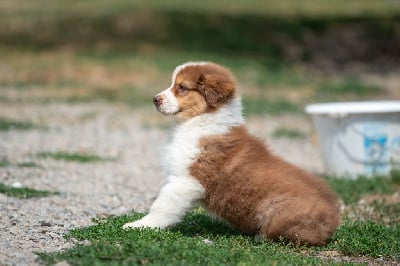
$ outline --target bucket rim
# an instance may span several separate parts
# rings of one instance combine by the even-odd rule
[[[320,103],[310,104],[305,107],[305,112],[309,114],[322,114],[333,115],[362,114],[385,113],[393,113],[400,112],[400,101],[355,101],[351,102],[336,102]]]

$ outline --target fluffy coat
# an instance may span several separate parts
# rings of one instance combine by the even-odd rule
[[[153,98],[158,111],[167,115],[174,115],[179,121],[165,153],[164,164],[167,175],[167,181],[150,209],[149,214],[137,221],[125,224],[124,229],[142,227],[165,228],[176,224],[197,203],[201,203],[205,209],[245,233],[258,234],[265,238],[272,239],[283,238],[296,243],[308,245],[323,245],[336,230],[339,220],[339,214],[336,202],[336,197],[323,180],[306,172],[275,155],[257,138],[249,134],[244,124],[240,97],[236,94],[236,84],[233,76],[229,70],[216,64],[207,62],[190,62],[177,67],[173,73],[171,86]]]

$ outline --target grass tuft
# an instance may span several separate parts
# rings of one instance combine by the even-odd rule
[[[382,224],[378,224],[371,221],[361,222],[363,221],[351,221],[347,220],[339,229],[336,233],[334,237],[335,244],[342,254],[352,256],[366,255],[377,258],[382,256],[389,257],[396,259],[400,259],[400,223],[393,226],[387,226]]]
[[[21,168],[36,167],[42,167],[34,162],[20,162],[22,163],[17,163],[16,166]],[[2,159],[4,160],[0,160],[0,167],[6,167],[14,165],[7,160],[8,159]]]
[[[26,199],[36,197],[43,197],[60,194],[57,192],[53,192],[42,190],[37,190],[29,188],[23,187],[14,187],[10,186],[0,183],[0,193],[4,194],[11,197],[14,197],[22,199]]]
[[[40,165],[34,162],[20,162],[22,163],[18,163],[17,166],[17,167],[24,168],[28,168],[41,167]]]
[[[17,121],[7,119],[3,118],[0,118],[0,131],[17,130],[28,130],[36,127],[35,125],[29,122]]]
[[[10,163],[7,159],[3,159],[1,160],[0,161],[0,167],[6,167],[10,165]]]
[[[37,154],[38,157],[45,158],[50,158],[55,160],[72,161],[84,163],[97,162],[114,161],[115,159],[116,158],[107,157],[103,157],[96,155],[93,154],[79,153],[59,152],[41,152]]]
[[[279,128],[275,130],[272,135],[273,138],[281,138],[298,139],[302,139],[306,138],[306,134],[305,133],[294,129],[283,128]]]

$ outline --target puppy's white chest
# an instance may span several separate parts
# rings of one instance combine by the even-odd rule
[[[241,108],[240,99],[236,98],[227,106],[222,108],[214,113],[210,113],[195,117],[182,124],[178,125],[172,137],[171,142],[167,145],[163,164],[168,175],[178,177],[190,177],[190,167],[200,153],[199,141],[203,138],[208,136],[228,133],[231,127],[241,125],[243,122],[243,118],[241,114]]]
[[[200,138],[201,138],[200,134],[196,133],[190,129],[186,131],[178,129],[175,133],[171,141],[166,148],[166,154],[164,162],[165,169],[169,175],[178,177],[181,176],[189,177],[189,170],[190,166],[194,161],[198,155],[200,151],[198,144]]]

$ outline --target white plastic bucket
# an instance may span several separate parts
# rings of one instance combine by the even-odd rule
[[[354,178],[361,175],[365,176],[388,175],[392,169],[400,169],[400,101],[375,101],[373,102],[345,102],[313,104],[306,106],[305,111],[312,116],[319,140],[322,156],[325,163],[327,173],[331,175],[349,177]]]

